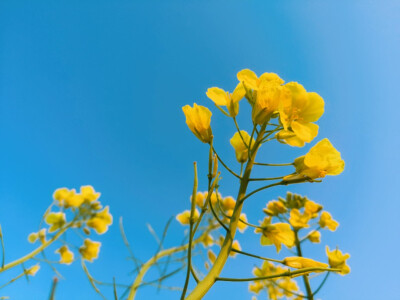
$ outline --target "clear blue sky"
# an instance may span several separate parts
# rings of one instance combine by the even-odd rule
[[[187,208],[192,181],[192,161],[200,163],[201,188],[206,189],[205,166],[207,147],[196,140],[186,127],[181,106],[195,102],[211,107],[216,144],[227,162],[234,163],[234,155],[227,143],[235,128],[211,104],[204,93],[212,85],[231,90],[236,83],[236,72],[248,67],[258,72],[276,72],[287,81],[299,81],[309,90],[318,92],[326,101],[326,112],[319,122],[320,132],[317,140],[327,136],[341,152],[346,162],[345,172],[340,176],[326,178],[323,183],[292,186],[289,190],[307,195],[312,199],[323,204],[341,224],[337,232],[323,234],[323,245],[305,249],[307,255],[323,258],[325,244],[339,247],[353,256],[349,261],[352,271],[347,277],[332,276],[318,297],[327,300],[346,299],[400,299],[398,275],[400,236],[398,184],[399,156],[398,122],[400,109],[399,98],[400,5],[397,1],[72,1],[5,1],[0,4],[0,218],[6,244],[7,260],[15,259],[34,247],[26,241],[27,234],[36,229],[41,216],[50,202],[53,190],[62,186],[78,188],[89,183],[102,193],[101,201],[109,206],[116,220],[122,215],[128,236],[138,257],[145,261],[156,250],[156,244],[146,229],[147,221],[160,232],[169,217]],[[129,272],[131,268],[116,222],[107,233],[99,238],[103,243],[101,258],[88,267],[98,279],[130,282]],[[28,284],[23,280],[0,291],[0,296],[9,296],[13,299],[47,299],[53,273],[46,265],[41,270]],[[66,279],[58,285],[57,299],[98,299],[78,264],[59,269]],[[204,299],[250,299],[246,284],[218,283]],[[285,194],[286,188],[270,190],[246,204],[245,211],[254,223],[262,217],[261,209],[267,201]],[[290,160],[307,151],[310,145],[301,150],[279,145],[264,148],[260,157],[277,161]],[[225,275],[249,276],[254,260],[238,259],[230,261]],[[239,237],[242,247],[272,256],[274,249],[258,247],[258,238],[249,233]],[[177,299],[177,294],[144,287],[138,299]],[[181,241],[183,228],[173,221],[167,246]],[[232,177],[225,173],[221,191],[224,195],[235,194],[236,188]],[[180,284],[183,277],[179,275],[173,284]]]

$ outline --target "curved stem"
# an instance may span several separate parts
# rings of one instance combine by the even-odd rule
[[[217,154],[218,161],[224,166],[226,170],[230,172],[231,174],[240,179],[241,179],[241,176],[240,176],[229,168],[222,160],[218,154],[217,153],[214,147],[213,146],[213,150],[215,154],[216,156]]]
[[[291,166],[295,164],[293,163],[287,163],[277,164],[263,163],[259,163],[255,162],[254,165],[267,166]]]
[[[307,275],[303,275],[303,279],[307,294],[307,297],[305,297],[309,300],[313,300],[314,299],[312,290],[310,285],[309,280]],[[303,256],[302,253],[300,242],[298,236],[298,230],[294,230],[295,237],[295,241],[297,253],[298,256],[301,257]]]
[[[285,263],[281,260],[278,260],[264,257],[256,255],[246,252],[232,248],[232,252],[234,252],[245,255],[251,257],[257,258],[262,260],[274,262],[282,264]]]
[[[283,177],[285,176],[281,176],[279,177],[263,178],[250,178],[249,181],[262,181],[277,180],[285,178]]]

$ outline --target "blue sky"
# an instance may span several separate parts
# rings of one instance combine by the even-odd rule
[[[228,142],[234,131],[233,124],[215,109],[204,93],[211,85],[230,90],[236,85],[236,72],[247,67],[257,72],[276,72],[287,81],[298,81],[311,91],[316,91],[325,99],[326,113],[319,121],[320,131],[317,140],[328,137],[346,160],[346,170],[341,176],[325,178],[323,183],[292,186],[288,190],[306,195],[325,206],[341,224],[337,232],[324,234],[322,245],[306,248],[306,255],[323,258],[325,244],[339,247],[352,255],[349,263],[353,271],[346,277],[332,276],[318,296],[323,299],[400,299],[398,282],[399,212],[397,177],[399,167],[398,110],[398,91],[400,6],[398,1],[98,1],[2,1],[0,5],[0,160],[0,222],[4,232],[7,261],[15,259],[34,247],[26,242],[27,235],[35,229],[56,188],[64,186],[74,189],[89,183],[102,193],[101,201],[110,206],[116,221],[107,234],[99,238],[103,243],[100,259],[88,267],[97,278],[108,281],[114,276],[122,282],[130,282],[130,264],[118,230],[117,219],[122,215],[127,234],[138,257],[145,261],[158,247],[147,230],[146,222],[160,232],[168,218],[187,208],[192,181],[192,161],[199,161],[201,177],[200,188],[205,190],[207,146],[197,141],[186,127],[181,107],[194,102],[209,106],[213,112],[213,128],[216,146],[227,162],[234,164],[235,159]],[[59,269],[66,279],[58,285],[57,299],[97,299],[78,263]],[[23,280],[0,291],[0,295],[18,299],[46,299],[53,274],[46,265],[28,284]],[[289,161],[307,151],[311,145],[301,149],[272,144],[260,152],[260,160]],[[246,284],[218,283],[204,299],[218,299],[223,295],[232,299],[250,299]],[[264,193],[246,204],[245,211],[255,222],[262,217],[261,210],[268,201],[286,193],[287,189],[279,188]],[[229,262],[225,275],[248,276],[255,262],[237,258]],[[272,256],[274,249],[258,247],[258,239],[249,232],[239,237],[242,247]],[[143,288],[138,299],[177,299],[177,293]],[[220,189],[224,195],[235,195],[237,188],[232,177],[226,173]],[[180,243],[183,233],[183,228],[173,221],[167,245]],[[243,101],[239,122],[246,127],[248,109]],[[173,284],[181,284],[183,277],[179,275]]]

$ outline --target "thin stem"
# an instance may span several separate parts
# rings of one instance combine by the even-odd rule
[[[307,298],[308,300],[312,300],[314,299],[311,287],[309,281],[309,280],[307,275],[303,275],[303,280],[306,290],[307,294]],[[298,230],[294,230],[295,237],[295,241],[297,253],[298,256],[301,257],[303,256],[302,253],[301,247],[298,236]]]
[[[72,226],[72,222],[65,226],[66,227],[60,229],[51,239],[47,241],[37,248],[28,254],[12,262],[5,265],[3,266],[5,267],[0,268],[0,273],[1,273],[16,266],[25,262],[32,258],[41,252],[45,249],[60,237],[66,230]]]
[[[281,176],[279,177],[263,178],[250,178],[249,181],[262,181],[277,180],[285,178],[283,177],[285,176]]]
[[[327,268],[323,268],[313,267],[311,268],[306,268],[300,269],[293,271],[289,270],[278,274],[260,277],[244,278],[232,278],[218,277],[217,276],[216,281],[224,281],[239,282],[252,281],[265,280],[282,277],[292,277],[297,275],[297,276],[310,273],[311,272],[322,272],[320,271],[336,272],[340,271],[339,269]]]
[[[230,172],[231,174],[240,179],[241,179],[241,176],[240,176],[229,168],[222,160],[218,154],[217,153],[214,147],[213,146],[213,150],[215,154],[216,156],[217,154],[218,161],[224,166],[226,170]]]
[[[274,183],[257,189],[251,192],[244,197],[243,198],[241,201],[244,201],[245,200],[254,194],[265,189],[267,189],[271,187],[281,185],[283,184],[281,180],[280,182]]]
[[[56,287],[58,282],[58,278],[56,277],[54,277],[52,284],[50,293],[49,300],[55,300],[55,295]]]
[[[4,268],[5,260],[5,248],[3,236],[1,225],[0,226],[0,239],[1,241],[2,255],[1,268]]]
[[[254,165],[267,166],[291,166],[295,164],[293,163],[287,163],[277,164],[263,163],[259,163],[255,162]]]
[[[197,283],[200,281],[192,265],[190,268],[190,270],[192,275],[196,282]]]
[[[328,278],[328,277],[330,273],[328,272],[325,276],[323,280],[316,290],[314,291],[312,295],[314,296],[318,293],[325,283]]]
[[[229,228],[220,220],[213,207],[211,200],[209,200],[209,204],[211,209],[211,211],[214,217],[221,226],[228,232],[229,232]]]
[[[275,262],[278,263],[283,264],[283,262],[282,260],[278,260],[264,257],[256,255],[246,252],[239,250],[233,248],[231,251],[235,252],[248,256],[260,259],[267,261]]]
[[[305,241],[305,240],[315,232],[318,232],[320,228],[320,226],[317,226],[319,227],[314,230],[310,232],[305,236],[298,241],[301,243]]]
[[[182,300],[186,297],[185,296],[188,286],[190,278],[191,260],[191,256],[193,235],[194,215],[196,204],[196,199],[198,183],[197,167],[197,163],[195,161],[194,163],[194,180],[192,198],[191,209],[189,223],[189,236],[188,255],[187,270],[186,277],[181,297],[181,300]]]
[[[244,139],[242,135],[237,122],[236,117],[233,117],[233,120],[235,124],[236,129],[240,136],[244,145],[248,148],[249,148],[249,144],[248,146]]]

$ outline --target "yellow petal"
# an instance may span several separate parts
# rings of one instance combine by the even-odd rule
[[[258,87],[258,84],[259,80],[256,74],[252,71],[248,69],[244,69],[244,70],[239,71],[237,75],[237,79],[241,82],[244,82],[247,88],[254,89],[255,91]]]
[[[207,97],[211,99],[214,103],[220,106],[226,106],[229,100],[229,98],[227,94],[224,90],[217,87],[211,87],[213,88],[209,88],[206,93]]]
[[[317,135],[319,126],[313,123],[306,123],[294,121],[291,124],[293,131],[299,139],[303,141],[308,143],[312,141]]]

